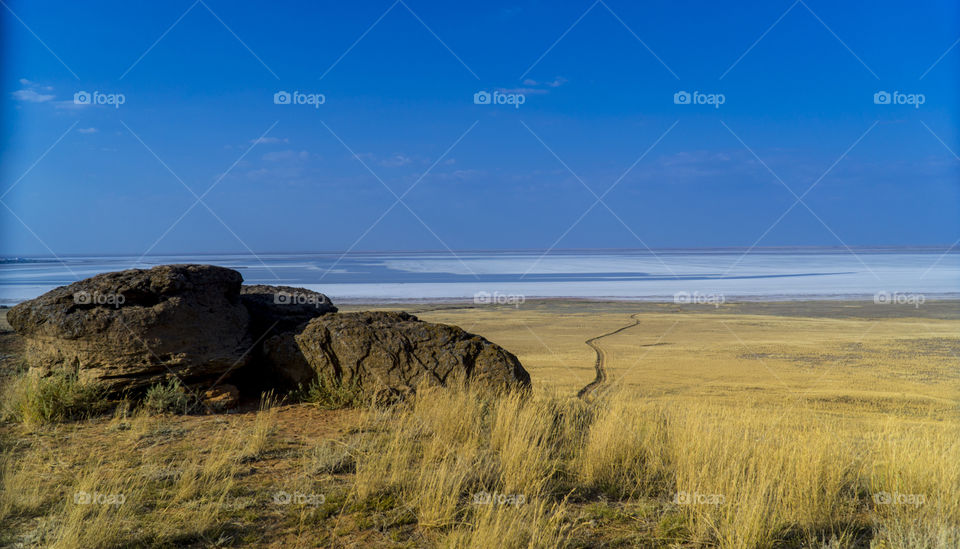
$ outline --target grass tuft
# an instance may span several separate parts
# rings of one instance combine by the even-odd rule
[[[305,387],[301,385],[292,395],[294,400],[315,405],[322,409],[330,410],[359,407],[367,403],[362,386],[356,383],[342,383],[341,381],[319,376]]]
[[[150,413],[159,414],[187,414],[195,410],[198,404],[195,397],[188,392],[176,378],[172,378],[165,384],[161,383],[150,387],[144,396],[141,406]]]
[[[62,421],[83,419],[103,413],[111,405],[105,399],[104,391],[97,385],[80,381],[75,374],[56,374],[40,377],[26,374],[9,381],[4,387],[3,402],[3,416],[31,427]]]

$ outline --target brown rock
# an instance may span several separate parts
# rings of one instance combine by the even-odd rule
[[[258,362],[250,365],[243,371],[243,378],[250,386],[272,386],[289,389],[307,385],[317,377],[317,373],[306,360],[295,338],[297,332],[291,331],[270,337],[260,345],[261,352],[258,356]]]
[[[228,384],[221,384],[204,391],[202,401],[206,408],[215,412],[219,412],[234,408],[239,404],[239,390],[235,386]]]
[[[304,377],[304,364],[318,375],[348,384],[354,383],[375,391],[386,390],[393,394],[406,394],[423,385],[444,385],[456,381],[463,381],[499,389],[529,387],[530,377],[513,354],[479,336],[470,334],[455,326],[423,322],[410,314],[399,312],[362,312],[320,316],[310,321],[301,332],[293,337],[293,342],[279,338],[273,342],[275,352],[291,356],[294,343],[303,358],[302,362],[295,358],[276,362],[288,377]]]
[[[14,329],[26,339],[25,357],[33,370],[41,375],[53,369],[63,369],[77,373],[81,380],[101,382],[110,391],[142,388],[162,381],[172,372],[187,382],[210,381],[246,363],[250,346],[247,309],[240,303],[241,274],[234,270],[207,265],[163,265],[148,270],[136,269],[103,274],[55,289],[33,300],[19,304],[8,312],[7,318]]]

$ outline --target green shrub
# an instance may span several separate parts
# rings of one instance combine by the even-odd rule
[[[356,383],[343,383],[338,380],[333,380],[320,376],[314,380],[306,387],[300,386],[293,394],[294,399],[303,402],[314,404],[323,409],[341,409],[361,406],[365,401],[362,387]]]
[[[178,379],[173,378],[166,384],[161,383],[151,386],[147,391],[142,402],[142,407],[151,413],[160,414],[168,413],[175,414],[187,414],[196,409],[197,403],[196,398],[184,388]]]
[[[5,418],[17,420],[29,425],[38,425],[60,421],[82,419],[102,413],[110,406],[103,389],[96,384],[81,382],[75,374],[56,373],[45,377],[22,375],[9,382],[4,391],[4,407],[3,414]]]

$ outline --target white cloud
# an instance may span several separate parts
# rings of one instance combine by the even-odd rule
[[[44,93],[53,91],[52,86],[43,86],[37,83],[21,77],[18,82],[24,87],[22,89],[14,91],[11,95],[15,100],[19,101],[35,103],[43,103],[55,99],[55,95],[51,93]]]
[[[380,157],[373,153],[361,153],[357,155],[360,159],[374,163],[384,167],[392,168],[404,166],[416,162],[422,163],[421,159],[412,157],[401,153],[395,153],[386,157]]]
[[[37,103],[41,103],[53,100],[55,96],[51,94],[43,94],[31,89],[22,89],[13,92],[12,94],[13,98],[19,101]]]
[[[261,137],[250,141],[251,144],[267,144],[288,143],[288,138],[266,137]]]
[[[527,78],[522,83],[524,87],[514,88],[497,88],[502,93],[518,93],[526,95],[537,95],[549,93],[547,88],[556,88],[561,86],[567,82],[565,78],[558,76],[551,81],[543,82],[539,82],[533,79]]]
[[[80,133],[85,134],[91,134],[96,133],[98,132],[97,128],[93,127],[89,127],[91,128],[79,128],[76,130]]]
[[[398,153],[380,161],[379,164],[385,167],[398,167],[403,166],[409,164],[413,161],[410,157]]]
[[[52,91],[54,87],[50,86],[42,86],[35,82],[33,82],[25,78],[20,78],[19,81],[20,84],[29,88],[38,89],[45,91]]]

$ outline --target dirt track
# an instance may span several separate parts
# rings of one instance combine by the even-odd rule
[[[600,339],[611,336],[638,325],[640,322],[635,316],[640,313],[629,315],[633,322],[610,332],[589,339],[584,342],[595,350],[596,356],[595,364],[596,376],[594,380],[579,391],[577,397],[584,398],[600,386],[606,382],[607,377],[605,367],[605,354],[603,350],[597,343]]]

